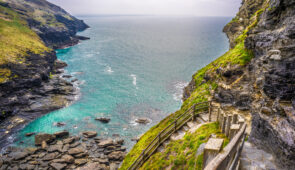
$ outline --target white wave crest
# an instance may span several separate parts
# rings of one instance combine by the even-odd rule
[[[137,78],[135,74],[134,74],[129,75],[133,78],[133,82],[132,82],[135,87],[137,84]]]
[[[113,73],[114,72],[110,66],[106,66],[105,72],[106,71],[108,73]]]
[[[174,84],[175,92],[173,94],[173,99],[177,101],[181,101],[183,96],[183,90],[188,84],[188,82],[177,82]]]

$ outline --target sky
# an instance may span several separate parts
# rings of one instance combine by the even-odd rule
[[[139,15],[179,15],[202,16],[234,16],[238,10],[242,1],[243,0],[47,0],[53,3],[60,6],[69,12],[74,15]]]

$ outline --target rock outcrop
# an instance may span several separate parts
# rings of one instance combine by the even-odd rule
[[[89,27],[81,20],[79,20],[71,15],[61,8],[45,0],[2,0],[9,7],[20,14],[27,22],[30,28],[36,32],[41,38],[45,43],[48,46],[55,49],[59,48],[63,48],[67,46],[71,46],[77,44],[81,40],[87,39],[86,37],[76,36],[76,32],[84,30]]]

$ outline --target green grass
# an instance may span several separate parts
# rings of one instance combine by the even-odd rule
[[[222,138],[225,139],[224,146],[230,141],[222,134],[217,123],[209,123],[211,124],[206,124],[202,126],[197,130],[193,133],[189,133],[184,136],[184,138],[179,140],[170,142],[165,148],[163,152],[159,152],[155,154],[143,165],[141,169],[147,170],[152,169],[164,169],[171,166],[171,169],[180,170],[178,169],[192,170],[196,169],[197,170],[201,170],[203,161],[203,154],[196,156],[197,151],[200,145],[207,142],[212,134],[216,134],[218,138]]]
[[[26,62],[26,57],[30,54],[38,54],[41,58],[44,54],[52,49],[47,48],[37,34],[30,29],[25,21],[21,19],[17,13],[5,7],[0,6],[0,68],[0,83],[2,83],[18,75],[13,75],[9,69],[3,67],[8,64],[30,64]]]

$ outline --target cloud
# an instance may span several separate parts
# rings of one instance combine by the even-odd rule
[[[238,10],[241,0],[48,0],[51,2],[57,4],[74,14],[137,14],[160,15],[184,15],[207,16],[234,16]]]

